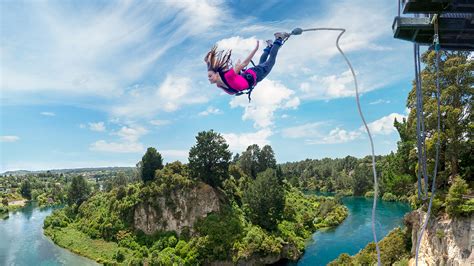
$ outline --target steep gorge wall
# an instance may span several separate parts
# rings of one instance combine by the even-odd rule
[[[200,218],[205,217],[212,212],[218,212],[220,209],[220,201],[217,193],[213,188],[208,185],[200,182],[196,187],[174,191],[167,198],[166,196],[155,198],[153,204],[145,203],[139,204],[134,211],[134,227],[141,230],[147,234],[152,234],[157,231],[176,231],[179,235],[187,226],[191,231],[195,222]]]
[[[434,218],[431,218],[424,233],[420,247],[418,258],[418,265],[474,265],[474,252],[472,252],[474,245],[474,216],[470,217],[450,218],[446,215]],[[411,253],[414,258],[415,256],[417,239],[426,216],[425,212],[421,210],[416,210],[405,216],[405,221],[408,227],[411,228],[412,248]],[[414,259],[411,260],[414,266]]]

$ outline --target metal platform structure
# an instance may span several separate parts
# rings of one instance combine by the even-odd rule
[[[432,18],[436,15],[438,16],[439,34],[439,38],[441,49],[448,50],[467,50],[474,51],[474,0],[403,0],[398,2],[398,16],[395,17],[392,27],[394,34],[394,38],[400,39],[417,43],[421,45],[427,45],[429,46],[433,44],[434,26]],[[416,17],[401,16],[401,11],[405,14],[414,14]]]

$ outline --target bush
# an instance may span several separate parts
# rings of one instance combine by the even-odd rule
[[[474,204],[462,198],[463,195],[468,194],[468,186],[465,180],[459,177],[456,177],[452,185],[449,190],[448,194],[446,198],[446,212],[452,217],[462,216],[466,216],[474,212]]]
[[[274,254],[279,254],[283,246],[283,239],[270,235],[263,230],[257,226],[251,226],[247,231],[245,236],[239,241],[235,243],[233,248],[237,251],[237,255],[233,259],[234,263],[241,259],[247,259],[253,254],[257,253],[265,255]]]
[[[384,193],[384,194],[382,198],[382,200],[387,201],[396,201],[398,200],[397,196],[396,196],[391,193],[388,192]]]
[[[375,195],[374,191],[370,191],[366,192],[364,196],[367,197],[374,197],[374,193]]]
[[[342,253],[337,259],[333,261],[326,265],[330,266],[347,265],[355,265],[353,264],[351,256],[347,253]]]
[[[205,218],[196,222],[196,229],[200,234],[201,236],[206,237],[207,241],[205,246],[207,254],[202,254],[207,258],[215,260],[225,260],[230,258],[232,247],[236,240],[241,237],[242,231],[242,226],[239,217],[230,210],[224,210],[221,214],[215,213],[210,214]]]
[[[123,248],[119,248],[116,252],[113,257],[113,259],[117,260],[117,262],[121,262],[124,261],[126,254],[126,250]]]

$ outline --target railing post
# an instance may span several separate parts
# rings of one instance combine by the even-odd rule
[[[401,3],[401,0],[398,0],[398,17],[400,17],[400,13],[401,5],[400,7]]]

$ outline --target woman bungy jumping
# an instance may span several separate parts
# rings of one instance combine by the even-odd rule
[[[241,95],[247,92],[249,100],[251,100],[250,95],[251,92],[258,82],[262,81],[270,72],[275,63],[277,54],[279,49],[290,34],[283,32],[274,33],[275,39],[272,43],[271,39],[266,41],[267,47],[264,49],[259,61],[258,65],[244,70],[251,60],[259,48],[259,44],[258,40],[255,48],[244,61],[240,62],[240,60],[231,68],[231,50],[225,51],[217,51],[217,46],[214,46],[207,54],[203,60],[207,63],[208,79],[211,84],[217,84],[215,85],[231,95]]]

